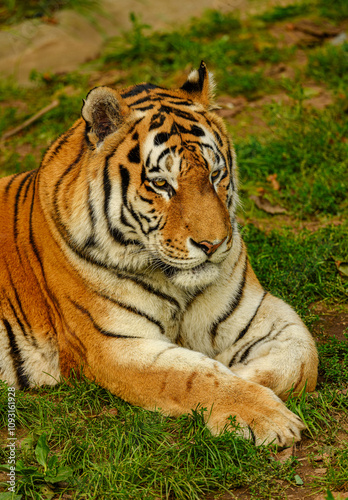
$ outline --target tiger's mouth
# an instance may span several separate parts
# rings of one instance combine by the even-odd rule
[[[164,262],[160,259],[156,258],[152,261],[153,268],[161,271],[166,279],[167,279],[174,285],[187,290],[193,291],[211,284],[219,278],[220,274],[221,268],[218,264],[207,261],[193,267],[180,268]]]
[[[189,273],[193,275],[198,274],[206,269],[212,263],[206,262],[204,262],[199,265],[195,267],[187,269],[184,269],[168,265],[164,265],[163,270],[163,272],[168,279],[175,277],[178,274],[184,272]]]

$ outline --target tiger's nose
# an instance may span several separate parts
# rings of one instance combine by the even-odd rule
[[[224,239],[214,243],[207,241],[196,242],[195,240],[191,239],[191,242],[196,246],[202,250],[207,256],[211,256],[221,245],[225,240],[227,238],[224,238]]]

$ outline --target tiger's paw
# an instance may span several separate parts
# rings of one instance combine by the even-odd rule
[[[208,427],[213,434],[219,434],[227,426],[230,421],[231,416],[235,418],[238,425],[237,433],[240,433],[244,438],[252,440],[257,446],[261,445],[274,444],[283,447],[288,447],[301,440],[301,432],[306,427],[300,418],[286,408],[285,404],[269,389],[262,387],[262,398],[255,396],[255,400],[248,404],[240,405],[232,409],[230,415],[212,411],[211,417],[207,423]]]

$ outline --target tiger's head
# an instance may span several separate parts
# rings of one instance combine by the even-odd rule
[[[110,88],[98,87],[89,92],[82,109],[85,147],[87,152],[88,216],[77,231],[70,230],[75,246],[92,258],[136,272],[160,272],[175,285],[188,289],[208,285],[218,278],[221,265],[230,252],[233,240],[234,212],[237,201],[234,151],[222,121],[211,109],[213,82],[203,61],[199,69],[191,72],[185,84],[178,90],[169,90],[149,84],[134,85],[120,93]]]

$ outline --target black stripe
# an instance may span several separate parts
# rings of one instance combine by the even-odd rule
[[[238,363],[242,363],[246,364],[248,363],[244,363],[249,355],[251,350],[252,349],[258,344],[263,341],[269,342],[274,340],[285,330],[290,326],[292,326],[296,324],[294,323],[286,323],[273,337],[268,340],[266,340],[270,336],[273,332],[275,328],[273,322],[271,329],[269,333],[263,337],[255,341],[251,341],[247,346],[247,348],[242,355]]]
[[[13,182],[14,182],[21,173],[16,173],[18,174],[13,174],[13,175],[9,177],[8,182],[4,190],[5,195],[7,195]]]
[[[255,311],[255,312],[250,320],[243,330],[240,332],[236,339],[234,343],[238,342],[241,338],[242,339],[249,329],[253,321],[256,316],[263,301],[267,293],[266,291],[265,291]]]
[[[140,217],[136,214],[131,205],[128,201],[127,195],[130,179],[129,171],[122,165],[120,165],[121,184],[122,196],[123,206],[127,208],[127,209],[133,217],[138,223],[143,233],[146,234],[143,229]],[[132,240],[131,239],[132,243],[142,245],[141,243],[136,240]],[[139,215],[149,222],[151,222],[151,219],[148,219],[141,214]],[[126,240],[127,243],[131,240]],[[129,226],[129,223],[126,224]],[[124,213],[123,216],[124,218]]]
[[[28,181],[26,187],[25,185],[25,190],[23,193],[23,204],[27,198],[29,190],[33,181],[36,177],[36,175],[38,171],[38,169],[36,169],[29,172],[31,176],[28,176]]]
[[[87,238],[84,246],[87,247],[96,246],[95,234],[95,230],[97,222],[97,219],[93,205],[91,194],[91,187],[89,183],[88,186],[88,193],[87,198],[88,210],[91,226],[91,234],[87,236]]]
[[[239,363],[243,363],[249,355],[251,350],[257,345],[266,339],[270,337],[270,335],[274,332],[275,328],[274,324],[273,322],[271,329],[268,334],[263,337],[258,339],[259,340],[254,341],[250,344],[249,344],[247,348],[241,356],[239,362]],[[269,340],[274,340],[279,334],[281,332],[277,332],[275,336],[274,336]]]
[[[157,86],[150,83],[146,83],[144,84],[140,84],[133,87],[127,92],[122,93],[121,96],[126,99],[126,98],[131,97],[135,97],[135,96],[140,94],[145,91],[148,93],[151,89],[161,88]]]
[[[139,198],[143,201],[149,204],[153,204],[153,200],[151,199],[144,198],[143,196],[139,195]]]
[[[136,233],[136,228],[130,223],[129,222],[126,217],[125,212],[125,208],[123,205],[121,208],[121,213],[120,220],[122,224],[129,227]]]
[[[152,192],[159,196],[159,195],[150,185],[146,184],[144,186],[147,191]]]
[[[27,336],[31,329],[31,327],[26,315],[22,307],[22,303],[20,299],[15,285],[12,279],[11,273],[7,263],[5,259],[4,265],[7,271],[8,276],[11,286],[11,290],[14,292],[17,304],[17,308],[18,308],[27,326],[27,332],[23,324],[19,319],[11,303],[12,302],[9,302],[11,307],[13,310],[16,319],[22,330],[24,335]],[[34,337],[31,337],[32,343],[34,345],[36,345],[36,341]]]
[[[223,146],[223,142],[219,133],[213,129],[214,134],[216,139],[218,142],[220,146]]]
[[[296,324],[294,323],[287,323],[279,330],[276,333],[272,338],[269,338],[272,333],[274,332],[275,328],[275,323],[273,323],[271,328],[267,335],[258,339],[251,341],[245,345],[234,355],[229,364],[229,367],[236,363],[236,359],[243,349],[245,349],[238,362],[238,363],[242,363],[247,364],[245,362],[251,351],[256,345],[264,341],[269,342],[274,340],[287,328]]]
[[[182,97],[178,96],[177,95],[166,92],[157,92],[156,95],[160,97],[166,98],[175,99],[180,102],[175,102],[176,105],[181,105],[182,101]],[[192,100],[191,103],[192,105]]]
[[[61,148],[68,140],[74,133],[76,129],[77,129],[81,122],[79,120],[77,123],[66,132],[58,138],[54,144],[53,144],[54,148],[50,150],[50,148],[47,152],[44,158],[43,159],[42,166],[46,165],[49,161],[53,159],[54,156],[58,153]]]
[[[129,162],[138,164],[139,162],[140,164],[140,148],[138,143],[129,151],[128,156],[128,158]]]
[[[113,156],[114,152],[106,157],[105,162],[103,176],[104,200],[104,212],[106,219],[109,233],[114,240],[118,243],[125,245],[128,243],[136,243],[132,240],[128,240],[124,235],[119,228],[112,226],[109,216],[109,207],[111,195],[111,185],[109,177],[108,168],[109,159]]]
[[[244,353],[245,352],[255,344],[263,340],[273,333],[275,329],[275,324],[273,323],[270,330],[267,334],[267,335],[259,339],[249,341],[249,342],[241,347],[233,356],[228,366],[231,367],[236,363],[237,363],[237,358],[241,353],[245,349]],[[241,358],[243,355],[242,353]]]
[[[157,146],[162,144],[166,142],[170,139],[170,137],[169,133],[165,132],[161,132],[157,134],[156,135],[154,138],[154,145]]]
[[[151,119],[149,130],[150,131],[161,127],[165,121],[166,117],[166,115],[162,113],[158,113],[154,115],[153,115]]]
[[[69,299],[74,306],[85,315],[89,318],[92,323],[94,328],[100,333],[105,336],[116,338],[128,338],[136,339],[140,337],[123,335],[108,331],[100,327],[94,320],[88,310],[83,307],[71,299]]]
[[[121,179],[122,201],[127,208],[128,201],[127,199],[127,195],[130,179],[130,175],[128,170],[122,165],[119,166]]]
[[[180,132],[182,134],[190,134],[195,136],[196,137],[201,137],[205,136],[205,133],[202,128],[194,124],[195,125],[191,125],[191,128],[186,128],[183,126],[177,123],[176,124],[176,130]]]
[[[140,310],[136,307],[131,306],[117,300],[111,297],[106,294],[100,292],[96,292],[99,296],[126,310],[132,313],[140,316],[145,318],[150,322],[154,324],[159,328],[160,332],[164,335],[165,333],[165,329],[161,322],[157,320],[153,317],[146,313]]]
[[[29,215],[29,238],[30,244],[35,255],[42,268],[40,253],[38,251],[37,246],[34,240],[33,217],[34,204],[35,196],[36,184],[38,177],[36,177],[36,182],[34,183],[33,190],[33,196],[31,202],[30,210]]]
[[[248,258],[246,257],[243,270],[242,280],[239,286],[238,292],[233,298],[226,312],[221,316],[214,322],[210,332],[211,338],[215,339],[219,325],[226,320],[231,316],[238,306],[242,298],[245,285],[246,281],[246,274],[248,266]]]
[[[145,97],[143,97],[133,102],[132,103],[132,107],[136,106],[140,104],[142,104],[146,102],[150,102],[148,101],[152,100],[150,96],[149,98],[149,95],[145,95]],[[156,100],[155,98],[154,100]]]
[[[171,101],[167,101],[171,104],[177,105],[180,106],[185,106],[190,107],[194,105],[193,101],[182,100],[179,98],[177,98],[181,100],[179,102]],[[173,97],[175,97],[174,95]]]
[[[149,110],[154,108],[154,105],[153,104],[149,104],[151,105],[140,107],[135,108],[140,111],[144,111]]]
[[[34,239],[34,235],[33,216],[35,196],[35,192],[39,182],[39,176],[35,176],[35,181],[33,185],[33,194],[30,208],[29,217],[29,240],[34,254],[36,258],[40,268],[44,280],[47,284],[47,282],[40,254]],[[56,324],[50,313],[51,308],[47,301],[46,297],[43,296],[43,300],[45,301],[46,307],[46,311],[51,325]],[[47,288],[47,293],[52,301],[54,304],[55,300],[50,292],[49,288]],[[37,272],[32,271],[36,277],[37,277]]]
[[[9,304],[13,314],[25,337],[27,337],[27,333],[25,328],[21,320],[20,320],[14,307],[10,300],[8,300]]]
[[[179,108],[175,108],[161,104],[160,112],[163,112],[167,114],[173,114],[176,116],[192,122],[198,122],[198,119],[195,118],[193,114],[182,110]]]
[[[80,161],[85,152],[85,144],[81,144],[80,150],[75,159],[61,175],[58,181],[55,185],[53,197],[53,204],[54,210],[52,216],[56,224],[58,230],[61,236],[65,241],[70,248],[74,245],[71,245],[72,238],[69,230],[63,222],[60,216],[60,211],[58,201],[58,193],[61,186],[65,178],[71,171]],[[34,192],[35,194],[35,184],[34,186]],[[34,199],[34,193],[32,198]]]
[[[18,227],[17,229],[18,221],[18,217],[19,201],[22,190],[24,186],[27,181],[31,176],[31,172],[28,172],[21,181],[19,185],[15,196],[14,205],[14,239],[16,243],[18,232]]]
[[[162,159],[164,156],[168,155],[171,150],[174,150],[175,152],[176,146],[173,147],[175,148],[169,148],[169,147],[163,150],[159,156],[157,160],[157,163],[159,163]],[[153,169],[149,170],[152,171],[152,170]]]
[[[227,156],[228,164],[230,172],[230,181],[233,192],[235,189],[233,178],[233,161],[230,149],[229,147],[227,151]]]
[[[16,371],[17,378],[20,389],[25,389],[23,388],[29,387],[29,382],[28,378],[25,374],[23,364],[24,362],[22,358],[20,350],[16,341],[16,339],[11,326],[9,322],[5,319],[3,319],[3,323],[7,332],[9,340],[12,360],[13,360],[13,364]]]

